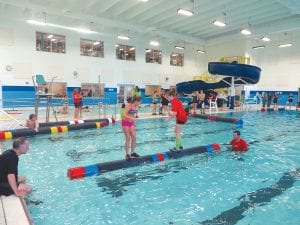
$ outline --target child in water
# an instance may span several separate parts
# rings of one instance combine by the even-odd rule
[[[26,120],[26,127],[34,129],[37,133],[38,132],[39,126],[38,119],[37,121],[37,116],[35,114],[31,114],[30,113],[29,118],[30,119]]]

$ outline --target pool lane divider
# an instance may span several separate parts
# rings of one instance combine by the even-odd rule
[[[233,123],[237,125],[242,126],[243,124],[243,120],[241,119],[231,118],[215,116],[216,115],[209,115],[203,114],[205,115],[197,114],[193,114],[190,116],[197,118],[205,119],[213,121],[219,121],[224,122]]]
[[[179,151],[170,151],[162,153],[156,153],[151,155],[147,155],[141,156],[137,158],[133,158],[129,161],[125,160],[127,159],[122,160],[118,160],[101,163],[85,166],[70,168],[67,171],[67,175],[70,180],[75,179],[82,178],[94,175],[117,170],[125,168],[134,167],[147,163],[152,163],[159,162],[171,159],[175,159],[195,154],[208,153],[212,153],[220,150],[220,144],[211,144],[209,145],[200,146],[189,148],[183,149]]]
[[[38,131],[38,132],[30,128],[24,128],[12,130],[8,130],[0,131],[0,140],[3,139],[11,139],[24,136],[32,136],[40,134],[49,134],[62,133],[67,132],[73,130],[87,129],[94,128],[101,128],[115,122],[114,120],[110,119],[99,119],[93,122],[89,122],[73,124],[65,125],[54,126],[40,127]]]

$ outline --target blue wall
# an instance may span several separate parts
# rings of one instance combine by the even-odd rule
[[[2,86],[3,108],[22,107],[34,107],[35,101],[35,90],[33,86]],[[104,98],[93,98],[85,97],[83,100],[84,105],[96,105],[100,102],[103,104],[118,104],[117,88],[104,88]],[[145,89],[141,89],[142,101],[143,104],[152,104],[152,97],[145,97]],[[74,89],[79,87],[67,87],[67,94],[69,101],[70,106],[73,104],[72,95]],[[57,105],[61,104],[61,98],[53,98],[53,105]],[[40,105],[45,107],[45,102],[41,101]]]
[[[287,99],[288,101],[288,96],[292,93],[294,97],[293,104],[295,106],[297,105],[298,99],[298,92],[296,91],[266,91],[264,92],[268,93],[270,92],[274,94],[275,92],[279,93],[278,104],[279,105],[286,105]],[[254,91],[250,91],[250,98],[254,98],[255,97],[257,92],[258,92],[261,96],[263,91]],[[273,104],[273,99],[272,101],[272,106]],[[260,101],[259,104],[262,104]]]
[[[22,107],[34,107],[35,97],[35,90],[33,86],[2,86],[3,104],[3,108]],[[104,98],[87,98],[89,97],[84,98],[84,105],[97,105],[100,101],[104,104],[118,104],[117,88],[105,88],[104,93]],[[279,91],[278,105],[285,105],[287,101],[289,94],[292,93],[294,97],[293,105],[295,106],[298,101],[298,91],[291,92],[293,91]],[[145,97],[145,89],[141,89],[142,101],[143,104],[152,104],[152,97]],[[80,88],[78,87],[67,87],[67,93],[69,100],[69,104],[73,104],[72,95],[74,88]],[[250,98],[254,98],[257,92],[261,95],[263,91],[254,91],[250,91]],[[53,105],[61,104],[61,98],[53,98]],[[43,101],[41,101],[41,106],[45,105]],[[183,99],[184,101],[188,101],[188,99]],[[276,91],[270,91],[273,93]],[[268,93],[269,91],[265,91]]]
[[[2,86],[3,107],[5,108],[18,107],[34,107],[35,101],[35,90],[33,86]],[[84,105],[95,105],[99,103],[97,102],[101,102],[104,104],[116,104],[117,102],[117,88],[105,88],[104,93],[104,97],[102,98],[84,98]],[[67,87],[67,95],[69,100],[69,104],[73,104],[72,95],[73,91],[75,87]],[[53,98],[53,105],[61,104],[61,98]],[[41,101],[41,106],[45,105],[43,101]]]

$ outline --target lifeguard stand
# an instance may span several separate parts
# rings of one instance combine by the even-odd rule
[[[32,78],[35,89],[35,113],[37,117],[38,115],[39,106],[41,101],[42,100],[46,100],[46,122],[49,122],[50,106],[52,110],[55,118],[57,122],[57,120],[56,113],[52,104],[52,99],[54,95],[52,92],[52,88],[53,80],[56,78],[54,77],[52,78],[49,86],[51,87],[51,93],[48,92],[49,88],[47,87],[47,83],[45,80],[43,75],[33,75]]]

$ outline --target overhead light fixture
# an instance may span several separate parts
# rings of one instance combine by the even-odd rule
[[[136,49],[135,47],[132,47],[128,50],[132,51]]]
[[[265,47],[267,46],[263,45],[259,45],[261,46],[255,46],[251,48],[255,50],[256,49],[266,48]]]
[[[215,26],[224,27],[226,26],[226,14],[227,13],[223,12],[224,20],[223,21],[219,20],[213,20],[213,23]]]
[[[251,33],[250,29],[243,29],[242,28],[241,33],[245,35],[250,35]]]
[[[225,27],[226,25],[227,24],[221,21],[215,20],[214,19],[213,24],[220,27]]]
[[[184,50],[184,47],[182,46],[175,46],[176,49]]]
[[[146,49],[145,52],[147,53],[153,51],[150,49]]]
[[[240,31],[242,33],[240,34],[246,35],[250,35],[251,34],[251,30],[252,26],[250,23],[251,22],[248,22],[248,26],[247,26]],[[250,21],[250,18],[249,19]]]
[[[54,38],[50,40],[53,42],[57,40]]]
[[[148,2],[148,0],[140,0],[138,1],[144,2]]]
[[[191,10],[179,8],[178,10],[177,8],[177,13],[185,16],[193,16],[194,14],[195,13]]]
[[[48,23],[34,20],[27,20],[27,24],[28,23],[41,26],[47,26],[59,28],[63,29],[76,31],[81,33],[94,34],[98,32],[82,28],[70,27],[57,24]]]
[[[27,20],[27,23],[35,25],[44,26],[46,26],[46,23],[44,22],[33,20]]]
[[[278,45],[279,48],[290,47],[293,45],[290,43],[285,43],[287,44],[282,44]]]
[[[158,41],[153,40],[149,42],[150,45],[155,46],[159,46],[160,45]]]
[[[203,50],[202,50],[197,50],[198,53],[202,53],[203,54],[207,52]]]
[[[194,0],[191,0],[193,5],[192,8],[193,9],[187,9],[179,8],[177,9],[177,13],[185,16],[193,16],[194,14]]]
[[[53,35],[51,33],[49,36],[48,34],[48,39],[54,38],[53,37]]]
[[[125,40],[129,40],[131,38],[128,36],[119,35],[118,38],[119,39]]]
[[[101,42],[97,41],[92,44],[94,45],[99,45],[100,43]]]
[[[269,42],[271,40],[270,37],[266,36],[265,36],[261,38],[262,41]]]

